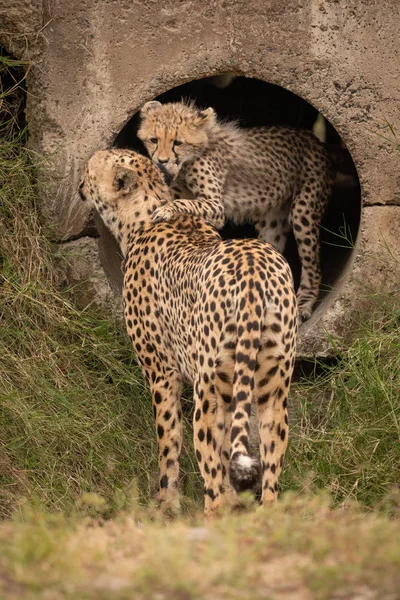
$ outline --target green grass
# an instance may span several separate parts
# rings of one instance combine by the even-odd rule
[[[0,346],[3,374],[0,385],[2,431],[0,469],[3,479],[1,488],[2,514],[9,514],[24,496],[31,498],[35,496],[48,507],[65,509],[82,492],[94,489],[108,497],[137,476],[147,491],[151,485],[151,473],[155,472],[151,409],[143,383],[124,335],[116,324],[105,320],[93,311],[82,312],[74,308],[67,295],[57,291],[57,274],[51,261],[51,249],[42,235],[34,210],[35,189],[29,153],[21,145],[2,145],[0,156],[0,176],[8,183],[1,189],[2,215],[0,249],[3,262],[1,297],[3,327],[0,331]]]
[[[306,488],[329,490],[336,504],[354,499],[369,507],[378,506],[398,485],[400,478],[400,303],[398,298],[387,295],[378,294],[370,296],[368,316],[364,313],[358,315],[358,336],[351,346],[342,351],[337,345],[338,362],[331,366],[322,366],[322,373],[315,377],[303,378],[292,386],[292,405],[301,407],[291,431],[289,449],[281,483],[284,489],[299,490]]]

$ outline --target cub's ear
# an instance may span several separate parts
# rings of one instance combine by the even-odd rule
[[[141,116],[143,117],[148,115],[149,113],[155,109],[160,107],[161,103],[157,101],[150,101],[146,103],[145,103],[142,108],[140,112]]]
[[[133,170],[128,169],[118,169],[115,175],[115,178],[113,184],[115,190],[119,196],[124,196],[131,193],[135,189],[136,185],[135,175]]]
[[[207,124],[210,125],[214,123],[215,121],[216,115],[214,109],[210,107],[204,110],[198,110],[197,113],[197,125],[199,126]]]

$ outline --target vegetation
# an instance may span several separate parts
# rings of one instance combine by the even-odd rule
[[[292,405],[300,407],[297,418],[291,430],[291,440],[282,482],[285,489],[301,491],[304,487],[304,474],[308,474],[308,486],[315,490],[322,489],[329,490],[336,504],[349,500],[356,500],[366,506],[377,507],[400,482],[400,338],[399,334],[400,312],[399,298],[381,294],[370,294],[367,312],[355,316],[358,320],[359,336],[344,352],[337,345],[338,361],[329,366],[323,366],[319,375],[301,379],[292,387]]]
[[[42,513],[28,512],[21,521],[0,525],[0,596],[5,599],[43,598],[140,600],[151,598],[163,600],[232,599],[326,600],[331,599],[388,600],[397,598],[400,587],[400,522],[375,515],[366,515],[356,510],[331,510],[326,499],[315,496],[311,498],[286,498],[276,510],[241,515],[239,519],[225,516],[207,528],[195,523],[181,520],[164,527],[158,520],[151,521],[133,506],[129,514],[101,523],[45,517]]]
[[[0,594],[2,598],[190,598],[395,598],[400,586],[400,497],[396,486],[400,480],[400,402],[399,301],[394,297],[370,293],[367,312],[357,315],[360,336],[347,350],[339,351],[336,364],[316,366],[316,373],[299,378],[292,388],[292,410],[299,413],[292,426],[290,443],[281,483],[285,495],[275,511],[226,516],[207,529],[200,525],[197,508],[201,502],[201,484],[190,443],[191,397],[183,400],[187,423],[181,487],[186,500],[184,518],[166,526],[150,501],[157,488],[157,454],[150,398],[121,325],[92,307],[79,311],[72,302],[71,290],[61,290],[53,249],[42,232],[35,205],[39,195],[35,181],[36,157],[24,146],[25,134],[0,88],[0,113],[4,115],[0,148],[0,351],[3,363],[0,384],[0,515],[4,520],[0,527]],[[20,67],[0,56],[0,67]]]
[[[92,307],[80,312],[72,303],[70,290],[60,291],[53,250],[42,232],[35,205],[38,195],[35,182],[35,159],[24,144],[24,131],[10,133],[7,127],[0,142],[0,249],[1,263],[0,304],[1,308],[0,349],[2,360],[2,376],[0,380],[0,417],[2,425],[0,433],[0,516],[10,516],[24,498],[35,499],[48,509],[69,511],[83,492],[95,491],[105,497],[112,508],[128,502],[132,482],[136,481],[143,500],[152,496],[157,486],[157,456],[151,403],[128,340],[119,322],[105,318]],[[184,488],[190,495],[198,485],[191,455],[183,461]]]

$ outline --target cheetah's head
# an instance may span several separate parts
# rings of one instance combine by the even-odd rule
[[[102,150],[94,153],[89,160],[86,166],[85,172],[79,185],[79,194],[82,200],[87,201],[98,209],[112,208],[116,208],[120,201],[130,195],[138,186],[138,181],[137,172],[141,165],[143,157],[133,152],[125,150]]]
[[[216,116],[213,109],[199,110],[192,104],[186,104],[182,102],[162,104],[157,101],[146,102],[141,111],[141,124],[137,135],[143,142],[151,158],[164,174],[167,183],[171,184],[178,174],[182,165],[202,154],[208,145],[210,131],[216,123]]]
[[[121,201],[128,200],[132,203],[135,192],[147,193],[151,196],[163,197],[165,203],[170,197],[170,193],[158,169],[153,165],[149,159],[133,151],[116,149],[96,151],[88,161],[85,171],[79,185],[79,194],[82,200],[87,201],[98,208],[102,205],[116,206],[121,204]]]
[[[134,231],[151,223],[151,216],[156,208],[170,200],[170,192],[160,172],[148,158],[129,150],[112,149],[97,151],[89,160],[79,186],[79,193],[82,199],[88,202],[91,206],[95,207],[105,223],[121,242],[122,230],[129,223],[130,230]]]

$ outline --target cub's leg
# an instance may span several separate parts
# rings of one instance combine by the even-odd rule
[[[179,176],[178,179],[171,185],[170,190],[172,196],[174,200],[178,199],[187,198],[192,198],[192,195],[182,179]]]
[[[179,472],[179,460],[182,443],[182,416],[180,404],[180,397],[182,380],[178,372],[174,370],[162,369],[161,372],[152,371],[146,373],[150,385],[156,425],[160,476],[160,488],[158,496],[159,501],[173,510],[179,510],[178,484]]]
[[[224,496],[221,453],[224,436],[224,408],[218,402],[213,383],[208,373],[199,373],[194,385],[194,399],[195,403],[194,410],[194,447],[201,475],[204,481],[205,505],[205,516],[211,519],[218,508],[224,504]]]
[[[297,294],[298,309],[300,321],[305,321],[311,316],[312,310],[318,296],[321,279],[320,260],[320,227],[322,218],[331,190],[331,180],[320,180],[312,179],[312,183],[305,180],[299,192],[294,198],[291,210],[290,219],[297,244],[301,267],[300,285]]]
[[[291,229],[288,221],[288,217],[290,208],[290,204],[286,203],[283,207],[270,209],[263,214],[263,219],[256,222],[255,227],[258,234],[258,239],[269,243],[275,247],[280,253],[284,252],[285,247],[288,235]]]
[[[281,470],[288,440],[288,428],[287,403],[289,388],[293,367],[292,356],[275,353],[273,344],[279,344],[279,340],[271,332],[260,350],[258,360],[260,367],[256,373],[255,390],[254,396],[256,405],[260,439],[260,453],[262,473],[262,506],[268,506],[277,502],[278,480]]]

